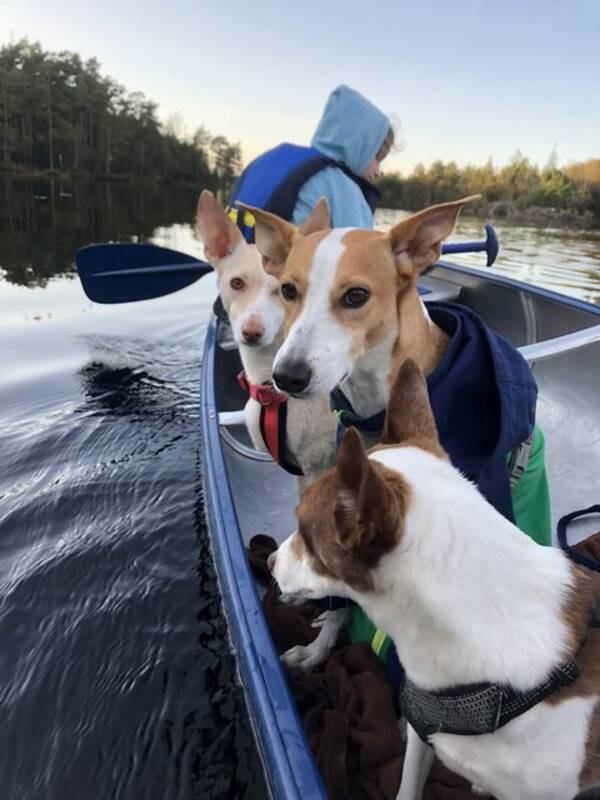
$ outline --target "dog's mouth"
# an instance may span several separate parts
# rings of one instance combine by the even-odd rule
[[[311,397],[313,393],[311,387],[307,387],[307,388],[297,393],[287,391],[287,395],[295,399],[306,399]]]
[[[279,599],[284,605],[291,606],[298,606],[308,601],[307,600],[306,596],[300,592],[293,592],[289,593],[285,592],[281,592]]]

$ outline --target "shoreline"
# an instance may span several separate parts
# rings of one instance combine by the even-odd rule
[[[463,210],[464,216],[471,216],[495,223],[505,223],[541,228],[556,228],[593,231],[600,231],[600,220],[596,220],[590,213],[582,214],[573,209],[552,207],[534,206],[522,208],[514,201],[494,201],[486,203],[479,203],[476,208]],[[14,164],[9,168],[0,161],[0,178],[18,181],[33,180],[87,182],[132,183],[137,185],[149,183],[166,186],[172,185],[172,181],[164,178],[158,179],[148,176],[142,178],[128,174],[112,174],[92,173],[84,171],[38,170],[30,170]],[[176,181],[181,187],[194,188],[196,184],[192,179]],[[419,209],[396,208],[387,206],[391,210],[419,211]]]
[[[9,169],[0,161],[0,179],[27,180],[64,181],[100,182],[119,183],[133,183],[137,185],[147,183],[171,185],[174,181],[163,178],[156,178],[149,175],[142,178],[130,174],[116,174],[96,173],[85,171],[67,171],[56,169],[52,170],[46,169],[37,169],[31,170],[15,165]],[[191,187],[195,186],[195,180],[191,179],[177,179],[178,183],[186,187]]]
[[[536,206],[521,208],[515,202],[507,201],[495,201],[485,204],[475,210],[473,216],[483,216],[488,220],[499,223],[505,222],[512,224],[543,228],[548,228],[552,227],[568,229],[600,231],[600,220],[595,220],[591,214],[582,214],[573,209],[552,207]]]

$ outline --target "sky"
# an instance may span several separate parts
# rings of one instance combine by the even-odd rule
[[[159,104],[159,114],[163,121],[177,114],[190,132],[200,125],[241,144],[245,162],[282,140],[308,144],[330,90],[344,82],[362,92],[385,112],[400,121],[404,147],[386,160],[384,170],[408,172],[419,162],[428,165],[436,159],[481,165],[490,158],[501,167],[519,150],[541,166],[555,147],[559,165],[600,156],[600,0],[370,0],[329,0],[294,2],[283,0],[169,0],[104,0],[92,3],[79,0],[0,0],[0,44],[23,37],[39,41],[46,50],[74,50],[86,57],[98,57],[103,71],[130,90],[140,91]]]

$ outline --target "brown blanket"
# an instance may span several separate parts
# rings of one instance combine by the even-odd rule
[[[404,741],[398,727],[398,710],[394,691],[381,664],[368,645],[362,644],[351,645],[344,639],[323,666],[312,672],[290,671],[287,676],[311,747],[330,800],[394,800],[399,787],[404,753]],[[279,601],[277,588],[273,585],[266,563],[267,556],[277,547],[275,541],[268,536],[255,536],[250,544],[249,557],[254,573],[269,586],[263,598],[263,608],[276,645],[281,653],[295,645],[304,645],[313,641],[318,632],[310,623],[321,613],[322,609],[310,603],[294,607],[285,606]],[[424,793],[425,800],[476,800],[468,782],[446,769],[437,759],[432,768]],[[590,557],[600,559],[600,532],[578,547]]]

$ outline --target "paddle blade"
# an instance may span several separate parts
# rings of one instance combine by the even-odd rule
[[[489,223],[485,225],[486,235],[487,266],[493,266],[499,251],[499,242],[494,227]]]
[[[163,296],[187,287],[213,270],[210,265],[191,256],[166,248],[150,244],[117,243],[90,245],[82,248],[76,253],[75,261],[83,289],[88,298],[99,303],[119,303],[139,301]]]

